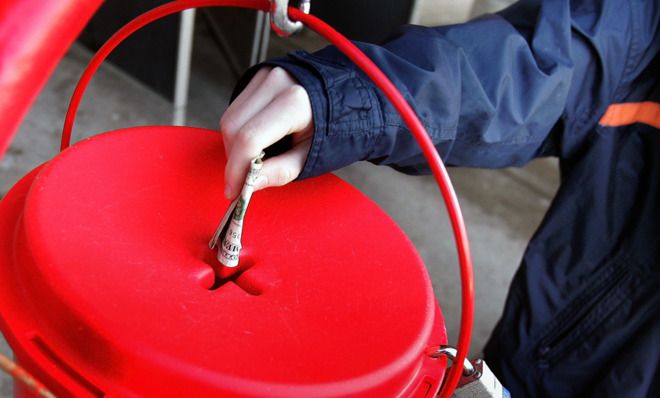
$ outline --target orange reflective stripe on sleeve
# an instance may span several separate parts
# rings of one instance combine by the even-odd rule
[[[653,102],[639,102],[637,103],[630,103],[614,104],[610,105],[605,113],[599,122],[600,125],[614,127],[628,125],[636,123],[643,123],[654,127],[660,129],[660,104]]]

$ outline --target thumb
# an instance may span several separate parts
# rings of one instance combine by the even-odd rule
[[[294,180],[300,175],[310,149],[312,141],[311,138],[297,144],[288,152],[266,160],[263,165],[262,169],[259,176],[255,182],[255,190],[258,190],[269,187],[282,186]]]

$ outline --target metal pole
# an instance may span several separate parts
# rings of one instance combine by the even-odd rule
[[[251,50],[250,63],[250,67],[261,61],[262,44],[264,32],[263,31],[268,28],[264,25],[268,20],[266,17],[266,13],[262,11],[257,11],[256,16],[255,27],[253,37],[253,41]]]
[[[193,44],[193,40],[195,13],[195,9],[189,9],[181,12],[181,15],[176,73],[174,98],[173,121],[173,125],[184,125],[186,121],[186,112],[188,101],[188,94],[191,64],[191,59]]]
[[[259,56],[257,62],[262,62],[266,60],[269,43],[270,31],[271,32],[269,19],[267,15],[265,15],[262,22],[261,41],[259,51]]]

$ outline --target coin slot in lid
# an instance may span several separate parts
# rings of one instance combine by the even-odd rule
[[[218,262],[215,256],[215,251],[209,251],[210,255],[205,258],[206,262],[213,270],[213,283],[209,286],[208,284],[209,280],[208,276],[199,281],[205,289],[212,291],[220,289],[229,284],[234,284],[250,295],[255,296],[261,295],[262,290],[251,277],[251,268],[253,267],[254,263],[250,256],[241,256],[240,262],[235,272],[227,276],[218,273]]]

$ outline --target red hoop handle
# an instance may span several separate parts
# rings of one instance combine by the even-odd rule
[[[317,17],[302,12],[294,8],[289,8],[289,16],[294,20],[302,22],[333,44],[358,66],[384,93],[400,114],[421,148],[439,187],[451,222],[458,254],[462,289],[462,301],[461,324],[457,346],[456,365],[451,367],[440,394],[440,398],[450,398],[461,376],[462,366],[468,354],[472,328],[474,309],[474,292],[472,263],[467,233],[456,194],[451,183],[445,167],[434,145],[424,127],[412,109],[389,79],[384,74],[365,54],[346,38]],[[130,22],[114,34],[99,50],[92,59],[78,82],[69,105],[62,133],[61,150],[66,149],[70,144],[71,133],[76,113],[85,89],[99,66],[118,44],[133,33],[148,24],[165,16],[191,8],[219,6],[230,6],[269,11],[270,5],[269,0],[180,0],[156,8],[143,14]]]

